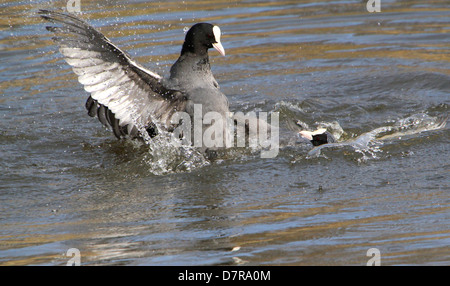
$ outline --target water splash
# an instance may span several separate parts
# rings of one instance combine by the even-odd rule
[[[444,128],[446,125],[449,116],[440,116],[436,117],[430,116],[425,113],[419,113],[399,120],[395,123],[393,127],[394,133],[386,135],[380,138],[380,140],[386,140],[390,139],[397,138],[401,139],[401,137],[420,133]]]
[[[145,143],[148,147],[148,151],[142,159],[142,163],[147,167],[149,172],[155,175],[164,175],[172,173],[185,172],[189,172],[195,169],[209,165],[210,163],[201,152],[194,147],[179,144],[173,139],[173,135],[160,126],[159,124],[155,123],[156,127],[158,130],[158,135],[151,139],[144,126],[137,125],[139,132]],[[155,119],[153,122],[157,122]]]
[[[381,148],[385,142],[391,139],[400,139],[405,136],[442,128],[446,126],[447,117],[433,117],[423,113],[419,113],[393,122],[392,126],[383,126],[362,134],[354,138],[348,140],[335,143],[330,143],[318,146],[312,149],[307,153],[307,157],[316,157],[320,156],[323,150],[328,149],[332,150],[337,149],[350,148],[356,154],[362,155],[355,160],[362,162],[373,159],[377,159],[383,151]],[[192,146],[181,145],[175,142],[171,133],[157,125],[159,132],[158,136],[151,138],[142,125],[139,129],[146,145],[148,146],[148,151],[142,158],[142,162],[149,172],[155,175],[164,175],[172,173],[189,172],[202,167],[210,165],[211,163],[200,150]],[[327,128],[338,141],[345,132],[337,121],[330,122],[318,122],[317,126]],[[229,159],[243,156],[248,153],[236,152],[227,152]],[[250,152],[256,150],[245,150]]]
[[[341,126],[337,121],[333,121],[331,122],[318,122],[317,125],[317,129],[324,128],[328,130],[334,137],[337,141],[338,140],[345,134],[345,132]]]
[[[383,145],[383,142],[391,139],[402,139],[402,137],[421,133],[427,131],[435,130],[444,128],[446,125],[448,117],[436,117],[430,116],[424,113],[419,113],[396,121],[393,126],[385,126],[377,128],[369,132],[363,134],[353,139],[341,142],[325,144],[314,148],[308,152],[308,157],[318,157],[323,149],[332,148],[336,148],[351,147],[355,152],[364,155],[357,161],[365,161],[369,159],[374,159],[378,158],[377,153],[382,152],[381,146]]]
[[[151,149],[150,148],[148,153],[143,156],[142,161],[148,169],[148,171],[155,175],[165,175],[173,173],[185,172],[189,172],[205,166],[210,165],[210,162],[197,150],[192,147],[186,146],[179,147],[164,143],[155,148]],[[159,144],[157,142],[153,145]]]
[[[362,154],[364,156],[360,160],[364,161],[370,158],[376,158],[376,153],[381,152],[380,146],[382,143],[375,140],[376,136],[379,134],[391,131],[392,127],[381,127],[373,130],[369,132],[363,134],[353,139],[341,142],[324,144],[317,147],[308,152],[308,156],[311,157],[319,156],[322,150],[328,148],[335,148],[350,147],[354,149],[358,153]]]
[[[294,103],[282,100],[282,101],[277,102],[274,107],[274,111],[283,111],[283,109],[291,110],[297,112],[305,112],[299,103],[294,102]]]

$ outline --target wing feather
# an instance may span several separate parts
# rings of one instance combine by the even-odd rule
[[[86,102],[86,108],[90,116],[97,116],[102,124],[111,126],[115,135],[120,138],[126,135],[134,136],[138,134],[137,130],[142,130],[158,121],[158,126],[169,128],[169,120],[174,112],[184,110],[186,103],[186,98],[181,92],[166,88],[161,82],[161,76],[143,67],[131,59],[129,55],[120,49],[101,33],[85,22],[72,15],[48,10],[40,10],[41,17],[57,25],[48,27],[46,29],[58,35],[52,38],[58,45],[61,53],[67,62],[78,76],[78,80],[91,95]]]

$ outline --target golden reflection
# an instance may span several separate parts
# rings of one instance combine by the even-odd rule
[[[384,6],[381,14],[368,14],[364,7],[364,1],[342,4],[322,0],[251,1],[206,0],[192,1],[142,1],[119,7],[116,1],[82,0],[82,18],[91,23],[96,20],[96,27],[120,47],[126,50],[159,50],[161,55],[136,56],[137,61],[154,70],[158,62],[173,62],[178,56],[178,48],[175,54],[160,50],[162,46],[180,47],[183,40],[182,27],[201,21],[222,22],[227,57],[211,56],[214,66],[234,66],[223,70],[221,76],[226,79],[298,73],[319,72],[340,69],[340,64],[355,59],[372,59],[397,60],[395,66],[403,69],[450,74],[448,67],[450,56],[447,44],[426,43],[399,39],[403,36],[420,36],[426,33],[447,38],[450,31],[447,19],[450,9],[444,0],[427,1],[433,8],[424,7],[423,1],[396,1]],[[17,64],[0,66],[1,76],[13,74],[0,81],[0,105],[10,101],[17,95],[13,92],[3,94],[5,90],[24,91],[25,97],[67,88],[68,82],[77,85],[75,76],[60,56],[50,59],[57,50],[45,28],[47,24],[35,14],[41,8],[62,10],[67,2],[63,0],[40,3],[6,0],[1,3],[7,8],[1,10],[0,29],[5,35],[0,41],[2,55],[18,57]],[[282,210],[274,212],[269,211],[234,222],[240,227],[262,224],[267,225],[313,218],[319,215],[347,214],[346,218],[336,221],[306,224],[276,231],[267,231],[238,235],[227,238],[231,244],[242,248],[234,252],[271,243],[278,244],[338,236],[342,232],[371,224],[378,226],[393,224],[407,217],[449,212],[449,207],[441,205],[354,219],[348,209],[364,208],[363,202],[346,200],[296,209],[282,208],[290,198],[283,198],[281,205],[270,201],[256,204],[249,203],[235,212],[240,213],[262,210]],[[21,234],[0,236],[1,250],[24,248],[65,241],[106,238],[105,234],[97,230],[80,233],[73,231],[55,234],[50,230],[61,227],[94,225],[94,221],[69,222],[56,224],[40,225],[23,224],[11,225],[2,224],[2,228],[23,229]],[[380,245],[412,243],[450,239],[449,230],[439,230],[381,234],[373,237]],[[89,245],[90,250],[83,250],[84,257],[94,259],[123,258],[130,245],[124,242]],[[24,253],[19,257],[12,257],[10,261],[0,262],[0,265],[22,265],[51,263],[60,259],[60,254],[45,254],[33,256]],[[444,251],[442,246],[433,249],[401,250],[383,253],[383,259],[395,262],[399,256],[421,257]],[[322,253],[310,252],[308,256],[321,255],[329,251],[348,249],[348,244],[335,243],[321,248]],[[380,41],[363,40],[361,44],[356,40],[368,36],[388,36],[399,40],[393,44]],[[172,39],[163,38],[159,33],[177,29],[177,36]],[[305,66],[304,61],[327,60],[322,66]],[[111,231],[110,236],[116,237],[135,234],[132,229],[122,233]],[[373,243],[359,241],[351,247],[369,248]],[[334,35],[334,41],[321,40],[323,35]],[[129,21],[131,16],[146,15],[137,21]],[[142,255],[136,250],[125,255],[129,257]],[[434,63],[434,65],[416,65],[417,61]],[[420,21],[426,17],[436,17],[436,21]],[[62,66],[57,70],[48,70],[48,66]],[[353,69],[364,67],[365,63],[361,61]],[[416,20],[407,18],[404,14],[417,16]],[[235,45],[227,49],[226,40]],[[388,200],[393,198],[374,197],[378,200]],[[438,16],[432,16],[426,12],[436,12]],[[350,39],[338,41],[347,35]],[[391,15],[399,15],[399,21]],[[288,66],[284,63],[299,63]],[[272,38],[276,40],[258,41]],[[239,44],[244,39],[246,44]]]

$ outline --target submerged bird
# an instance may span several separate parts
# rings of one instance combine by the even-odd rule
[[[100,122],[106,126],[110,126],[117,138],[129,137],[134,138],[143,137],[142,130],[146,130],[150,138],[158,134],[158,128],[164,128],[168,131],[172,131],[176,126],[171,120],[173,114],[177,112],[185,112],[192,117],[194,113],[194,105],[201,104],[201,113],[216,112],[225,118],[230,109],[227,97],[220,91],[219,86],[211,71],[208,54],[209,48],[215,48],[222,56],[226,54],[220,40],[222,32],[218,26],[207,23],[199,23],[192,26],[186,34],[179,58],[170,69],[170,74],[166,79],[135,62],[128,54],[120,49],[101,33],[84,21],[72,15],[48,10],[39,10],[42,18],[55,24],[46,28],[57,35],[52,39],[59,45],[59,50],[77,75],[79,81],[90,95],[86,102],[86,108],[91,117],[97,116]]]

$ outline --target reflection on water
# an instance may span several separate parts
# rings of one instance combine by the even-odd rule
[[[97,265],[366,265],[368,248],[380,249],[382,265],[416,264],[425,265],[447,265],[450,259],[448,155],[449,151],[448,113],[450,84],[449,22],[447,1],[381,1],[382,13],[367,13],[364,1],[108,1],[82,0],[82,17],[95,26],[138,61],[150,69],[165,75],[179,54],[185,28],[203,20],[221,26],[227,57],[220,57],[212,50],[210,56],[213,72],[234,111],[275,111],[280,113],[281,149],[277,158],[264,159],[250,150],[229,150],[221,160],[209,162],[192,153],[161,148],[152,153],[142,144],[117,140],[84,112],[84,103],[87,95],[57,51],[36,12],[42,8],[62,9],[67,1],[5,1],[0,12],[0,141],[2,145],[0,200],[0,265],[66,265],[68,248],[79,248],[82,264]],[[299,120],[312,129],[323,125],[338,136],[340,145],[324,145],[314,149],[288,129],[288,120]]]

